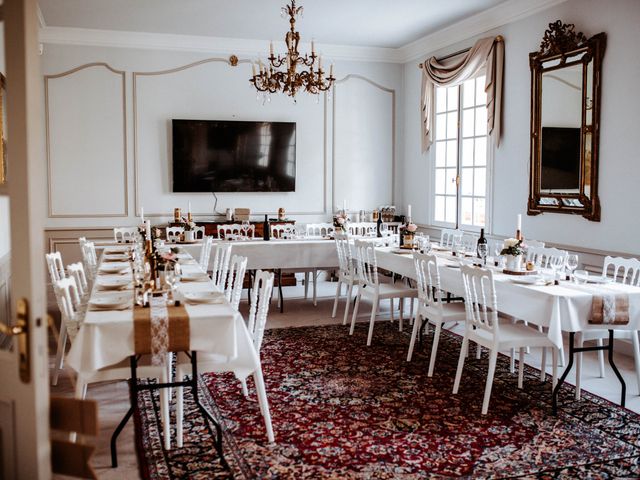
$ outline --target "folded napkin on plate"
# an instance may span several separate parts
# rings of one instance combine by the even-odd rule
[[[602,324],[625,325],[629,323],[629,299],[627,294],[609,294],[607,295],[594,295],[592,302],[592,315],[589,324]]]

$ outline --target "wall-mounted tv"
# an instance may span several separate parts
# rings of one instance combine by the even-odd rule
[[[173,141],[173,192],[295,192],[296,160],[296,124],[289,122],[266,122],[191,120],[173,119],[172,123]]]

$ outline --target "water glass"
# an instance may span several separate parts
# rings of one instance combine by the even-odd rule
[[[241,225],[242,225],[241,229],[242,227],[243,235],[244,239],[248,239],[248,232],[250,228],[250,222],[247,220],[243,220]]]
[[[478,244],[477,249],[478,254],[482,260],[482,264],[486,266],[486,259],[488,251],[488,245],[485,243],[482,243]]]
[[[569,269],[569,273],[572,278],[573,278],[573,273],[576,269],[578,266],[579,262],[579,258],[577,254],[569,254],[566,258],[565,262],[565,266],[568,271]]]

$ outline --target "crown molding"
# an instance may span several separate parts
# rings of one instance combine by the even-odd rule
[[[568,0],[509,0],[458,22],[438,31],[421,38],[398,49],[403,64],[421,58],[426,55],[497,28],[522,19],[559,4]]]
[[[433,52],[534,14],[566,1],[567,0],[508,0],[502,3],[399,48],[368,47],[326,44],[318,45],[319,53],[327,57],[327,60],[360,61],[388,63],[408,63]],[[268,50],[268,41],[247,39],[124,31],[47,26],[39,9],[40,28],[40,41],[44,44],[73,45],[174,51],[205,52],[209,54],[237,54],[253,59],[265,56]],[[273,42],[278,51],[286,51],[284,42]],[[310,50],[310,44],[302,43],[302,49]]]
[[[253,58],[267,55],[269,42],[264,40],[242,39],[219,37],[198,36],[122,31],[47,26],[40,30],[40,41],[45,44],[76,45],[108,47],[181,51],[244,55]],[[400,63],[397,49],[389,48],[320,44],[316,43],[316,47],[319,53],[331,60],[365,61]],[[277,50],[286,51],[284,41],[273,42]],[[301,48],[310,50],[310,43],[301,43]]]

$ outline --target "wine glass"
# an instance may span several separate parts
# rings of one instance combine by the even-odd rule
[[[503,244],[496,242],[494,245],[494,250],[495,266],[499,266],[500,265],[502,256],[501,253],[503,249]]]
[[[569,254],[566,258],[565,265],[567,269],[570,273],[570,275],[573,279],[573,273],[576,269],[578,266],[579,262],[579,258],[577,254]]]
[[[482,264],[486,266],[486,259],[488,252],[488,245],[485,243],[479,243],[477,247],[477,252],[481,259],[482,259]]]
[[[558,281],[558,274],[560,270],[564,267],[564,258],[560,257],[552,257],[549,262],[549,264],[553,272],[554,280]]]
[[[244,239],[248,239],[248,233],[250,226],[250,222],[247,220],[243,220],[241,226],[243,233]]]

